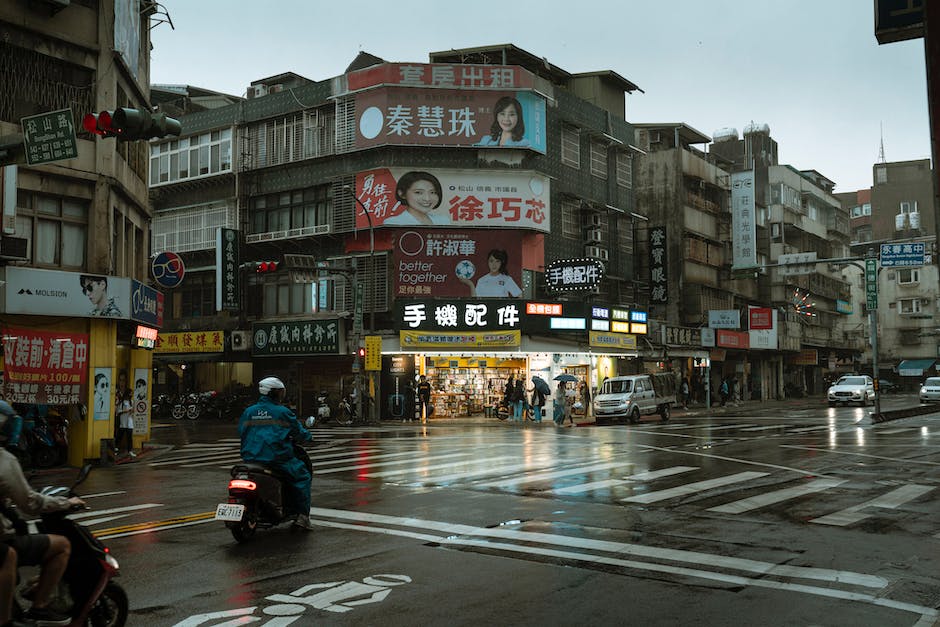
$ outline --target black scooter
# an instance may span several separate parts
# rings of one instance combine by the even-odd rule
[[[129,608],[127,593],[112,579],[119,575],[119,565],[106,546],[85,527],[68,517],[69,511],[60,511],[42,515],[37,527],[40,533],[63,535],[71,543],[71,551],[66,569],[56,593],[50,603],[50,607],[72,617],[69,627],[81,627],[87,625],[94,627],[123,627],[127,620]],[[91,469],[91,465],[85,465],[71,487],[44,488],[41,493],[56,496],[77,496],[73,489],[86,479]],[[16,597],[13,610],[14,619],[21,620],[24,610],[20,599],[31,599],[36,581],[26,582]],[[25,526],[13,511],[14,525]]]
[[[253,538],[257,530],[274,527],[295,517],[288,514],[285,505],[289,500],[288,491],[293,478],[259,463],[249,462],[240,462],[231,469],[227,502],[218,504],[215,519],[223,521],[237,542],[245,542]],[[305,449],[294,442],[294,455],[300,459],[312,474],[312,463]],[[308,417],[305,423],[308,429],[313,427],[315,421],[314,417]]]

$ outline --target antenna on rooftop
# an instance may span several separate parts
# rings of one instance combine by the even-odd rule
[[[880,145],[878,159],[878,163],[886,163],[885,153],[884,152],[883,129],[883,123],[880,123]]]

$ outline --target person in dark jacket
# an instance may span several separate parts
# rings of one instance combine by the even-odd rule
[[[513,409],[513,419],[521,422],[523,419],[523,412],[525,404],[525,389],[522,379],[516,380],[509,400],[511,402]]]
[[[533,422],[540,423],[542,419],[542,412],[546,399],[545,395],[537,384],[535,384],[532,396],[533,418]]]
[[[311,475],[304,463],[294,455],[293,444],[311,440],[310,433],[303,427],[290,409],[280,404],[285,394],[285,387],[282,381],[275,377],[267,377],[259,382],[260,399],[244,411],[240,417],[238,429],[241,440],[241,456],[244,461],[260,463],[286,474],[293,479],[290,502],[286,505],[291,513],[295,514],[294,526],[308,530],[312,528],[309,516],[311,501]]]

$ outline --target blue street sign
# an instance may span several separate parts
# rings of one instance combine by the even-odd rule
[[[882,267],[902,267],[923,266],[925,263],[925,244],[921,242],[915,243],[903,243],[881,244],[880,249],[880,262]]]

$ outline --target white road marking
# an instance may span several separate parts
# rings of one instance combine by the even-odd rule
[[[722,513],[737,514],[742,513],[809,494],[825,490],[846,483],[848,480],[826,479],[819,479],[802,485],[783,489],[743,499],[708,509],[707,511]]]
[[[620,501],[627,502],[642,503],[646,504],[674,498],[732,484],[767,476],[769,473],[748,471],[708,480],[687,484],[664,490],[656,491],[624,498]]]
[[[107,514],[124,513],[143,509],[147,509],[157,507],[162,507],[164,504],[152,503],[145,503],[136,505],[100,510],[69,514],[69,518],[76,520],[81,520],[103,515]]]
[[[819,447],[814,447],[795,445],[781,445],[781,447],[824,452],[834,454],[859,456],[863,457],[879,459],[910,464],[916,464],[936,466],[940,466],[940,462],[923,461],[912,459],[890,457],[860,453],[852,451],[845,451]]]
[[[379,462],[374,462],[369,459],[363,460],[357,464],[335,468],[324,469],[315,471],[316,475],[328,474],[347,471],[381,467],[385,466],[405,464],[415,464],[414,454],[409,452],[410,459]],[[462,452],[444,455],[430,456],[422,458],[423,462],[434,460],[459,457],[472,454],[472,452]]]
[[[896,428],[884,430],[879,429],[877,432],[879,434],[893,434],[905,432],[915,431],[919,431],[919,428],[915,427],[905,427],[901,428]]]
[[[910,484],[898,488],[890,492],[869,501],[810,521],[814,523],[838,526],[846,526],[868,518],[874,515],[860,512],[866,508],[873,508],[896,509],[901,505],[934,490],[935,487]]]
[[[744,428],[740,429],[742,431],[749,432],[758,431],[773,430],[782,429],[786,428],[786,425],[769,425],[767,426],[760,426]]]
[[[605,488],[617,485],[623,485],[627,483],[624,479],[608,479],[606,480],[598,481],[574,485],[548,491],[551,493],[563,495],[568,494],[578,494]]]
[[[679,466],[653,471],[649,471],[628,475],[620,479],[611,479],[592,482],[569,486],[550,491],[551,493],[560,494],[574,494],[601,489],[617,485],[626,485],[632,482],[647,481],[699,469],[697,467]]]
[[[791,433],[805,433],[815,431],[825,430],[829,430],[833,427],[827,426],[813,426],[815,427],[797,428],[789,429],[788,432]]]
[[[635,462],[625,461],[621,462],[613,462],[593,464],[556,471],[535,473],[516,478],[476,484],[477,487],[506,487],[539,481],[544,481],[566,476],[581,474],[630,465]]]
[[[672,448],[658,447],[644,444],[638,446],[643,449],[664,451],[675,454],[696,456],[735,462],[741,464],[750,465],[787,471],[797,473],[806,476],[813,476],[824,477],[825,475],[804,469],[777,465],[754,461],[742,458],[729,457],[692,451],[684,451]]]
[[[740,425],[726,425],[714,427],[708,427],[709,430],[713,431],[731,429],[739,429],[757,426],[752,424],[744,424]]]
[[[114,491],[110,492],[106,492],[90,494],[85,494],[80,497],[84,500],[87,500],[93,498],[126,494],[126,491]]]
[[[484,459],[473,458],[452,462],[427,466],[417,465],[410,468],[383,471],[374,473],[368,473],[363,476],[371,478],[383,478],[401,475],[412,474],[418,474],[430,471],[456,467],[473,464],[479,464],[517,459],[516,457],[504,456],[499,457],[483,458]]]
[[[675,466],[659,470],[643,472],[627,476],[625,479],[632,482],[641,481],[647,481],[700,469],[698,467],[680,466]]]
[[[499,476],[524,471],[542,470],[546,466],[551,466],[557,463],[557,459],[554,456],[548,455],[531,458],[529,463],[525,463],[521,464],[517,463],[506,465],[487,468],[474,471],[454,473],[447,475],[437,475],[424,482],[417,482],[416,485],[437,485],[457,480],[494,475]]]

